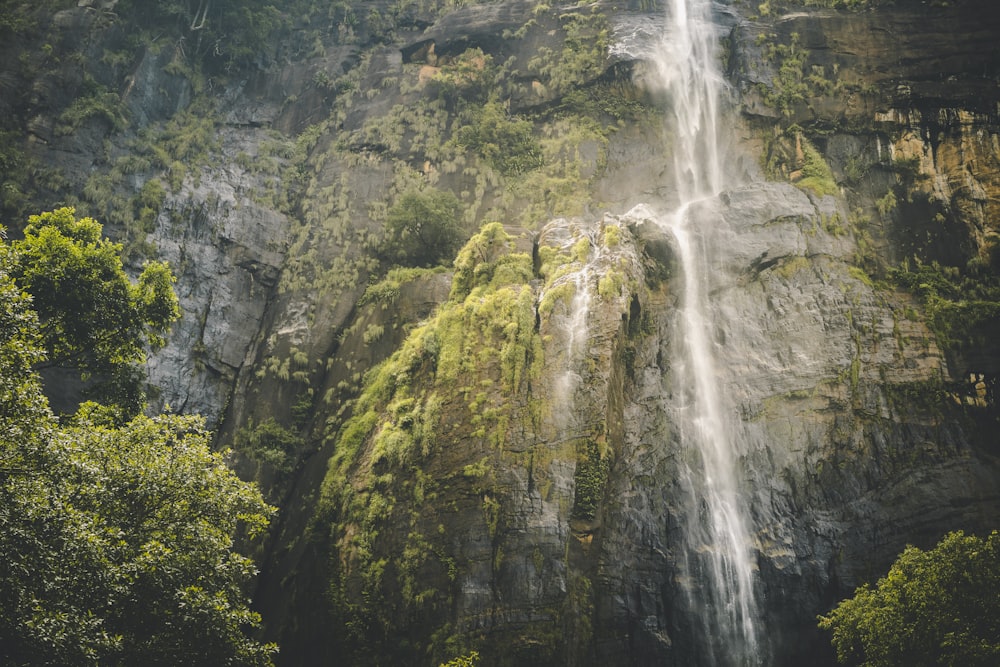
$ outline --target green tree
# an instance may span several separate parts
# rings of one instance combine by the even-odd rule
[[[180,315],[177,298],[173,290],[174,277],[165,262],[148,262],[134,284],[128,279],[121,262],[122,246],[102,237],[102,225],[90,217],[76,219],[74,208],[63,208],[30,217],[23,238],[10,243],[10,273],[20,288],[32,297],[33,308],[39,315],[41,343],[47,354],[45,365],[79,369],[85,378],[95,375],[105,379],[131,382],[142,381],[134,372],[135,365],[144,361],[147,349],[156,349],[165,344],[165,334]]]
[[[460,201],[450,192],[430,188],[423,190],[411,189],[400,196],[388,211],[386,228],[387,234],[383,247],[383,252],[387,259],[409,266],[432,266],[453,258],[463,240],[463,235],[459,217],[462,209]]]
[[[15,440],[38,427],[47,415],[45,400],[33,369],[44,357],[39,335],[37,315],[31,308],[31,299],[18,288],[9,274],[10,249],[0,242],[0,423],[3,429],[0,436]],[[0,241],[4,237],[0,226]],[[5,473],[0,468],[0,476]]]
[[[200,418],[178,416],[140,417],[117,429],[99,404],[84,404],[70,423],[59,425],[49,409],[34,367],[43,356],[37,315],[10,275],[11,250],[0,245],[0,564],[0,665],[268,665],[275,648],[252,640],[246,633],[260,624],[258,615],[250,611],[244,590],[254,572],[253,562],[233,549],[236,535],[252,538],[266,527],[271,511],[254,485],[241,481],[226,465],[222,454],[212,452]]]
[[[945,665],[955,667],[985,667],[1000,664],[1000,535],[995,530],[986,540],[957,531],[949,534],[933,549],[926,551],[910,546],[900,555],[885,578],[880,579],[873,589],[867,583],[856,590],[854,597],[843,601],[827,615],[819,617],[819,627],[832,632],[832,641],[840,663],[870,667]]]
[[[140,417],[121,428],[108,428],[83,417],[74,426],[36,434],[30,447],[4,439],[0,445],[5,473],[0,496],[0,557],[5,565],[0,581],[0,652],[4,664],[131,665],[268,665],[273,648],[249,639],[244,632],[259,625],[259,616],[250,611],[242,589],[255,574],[252,560],[233,551],[233,536],[240,527],[255,535],[266,526],[270,510],[255,487],[236,478],[218,453],[211,452],[199,419],[179,416]]]

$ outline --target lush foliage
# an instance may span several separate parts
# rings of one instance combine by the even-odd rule
[[[24,258],[8,245],[0,245],[0,562],[0,662],[7,665],[48,664],[73,665],[268,665],[274,648],[251,640],[245,633],[260,622],[250,609],[243,588],[255,572],[251,560],[234,552],[234,537],[242,531],[250,538],[266,527],[270,510],[255,487],[240,480],[228,469],[221,454],[211,452],[208,435],[197,417],[139,417],[117,428],[118,415],[97,404],[86,403],[69,422],[60,425],[50,412],[34,367],[44,358],[42,327],[27,295],[10,275]],[[51,296],[39,291],[39,302],[51,301]]]
[[[956,667],[974,667],[1000,664],[1000,535],[995,531],[985,540],[958,532],[947,535],[934,549],[926,551],[910,546],[900,555],[885,578],[880,579],[874,588],[866,584],[856,590],[854,597],[843,601],[827,616],[820,617],[820,627],[832,632],[832,640],[840,663],[870,667],[946,665]]]
[[[106,428],[83,417],[73,426],[41,433],[28,440],[0,442],[4,473],[0,506],[0,556],[5,564],[0,605],[0,626],[5,664],[187,665],[268,664],[272,649],[246,637],[243,630],[259,623],[240,588],[255,574],[251,560],[232,551],[234,531],[242,524],[257,532],[267,524],[268,509],[256,489],[238,479],[208,446],[208,438],[197,419],[180,417],[138,418],[121,429]]]
[[[449,61],[444,62],[432,79],[440,97],[453,107],[473,105],[483,103],[492,96],[496,96],[499,72],[493,61],[492,57],[477,47],[465,51]]]
[[[91,218],[77,219],[73,208],[62,208],[55,211],[30,217],[23,238],[10,244],[11,276],[29,296],[41,322],[40,333],[48,364],[79,369],[85,375],[127,377],[127,369],[144,360],[147,348],[157,348],[165,343],[164,335],[180,313],[173,287],[174,278],[168,266],[161,262],[147,262],[136,283],[132,283],[124,271],[121,259],[122,246],[101,237],[102,226]]]
[[[828,195],[836,195],[839,191],[830,168],[816,147],[804,136],[798,136],[803,157],[801,169],[801,179],[795,183],[798,187],[808,189],[821,196]]]
[[[451,192],[429,188],[424,190],[411,189],[401,195],[389,210],[387,217],[387,236],[383,249],[388,258],[410,266],[432,266],[452,257],[463,239],[460,223],[461,203]]]
[[[455,140],[458,145],[473,150],[495,169],[506,176],[516,175],[541,167],[543,159],[542,150],[538,141],[533,135],[533,124],[527,120],[510,118],[499,103],[492,102],[482,106],[470,109],[464,114],[466,123],[460,127],[456,133]]]
[[[33,368],[44,357],[37,332],[37,315],[30,307],[30,297],[19,290],[8,274],[9,249],[0,244],[0,437],[15,441],[27,439],[27,434],[40,427],[48,418],[45,402]],[[0,481],[8,473],[6,468],[0,468]]]

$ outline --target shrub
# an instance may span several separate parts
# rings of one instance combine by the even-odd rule
[[[462,240],[462,230],[459,222],[462,205],[452,193],[430,188],[426,190],[411,189],[399,197],[388,211],[386,229],[387,233],[382,249],[385,258],[408,266],[433,266],[453,257]]]

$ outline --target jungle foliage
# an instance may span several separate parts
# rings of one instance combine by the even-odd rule
[[[147,262],[134,284],[126,275],[121,260],[122,246],[102,237],[102,225],[90,217],[77,218],[73,208],[63,208],[30,217],[22,239],[14,240],[4,251],[8,258],[10,276],[32,300],[32,307],[38,316],[40,342],[46,353],[45,365],[79,370],[84,379],[92,377],[119,385],[116,391],[135,392],[127,388],[141,382],[141,373],[137,374],[137,365],[145,361],[147,349],[161,348],[171,324],[181,316],[173,288],[174,276],[164,262]],[[128,416],[135,416],[139,407],[133,404],[126,409]]]
[[[251,538],[264,531],[272,511],[255,486],[242,481],[227,467],[223,454],[212,451],[201,418],[168,415],[134,418],[122,424],[120,411],[89,402],[61,423],[50,411],[35,367],[46,358],[45,343],[64,350],[73,331],[67,323],[59,337],[44,322],[66,322],[66,313],[57,312],[63,295],[46,293],[67,263],[47,262],[40,241],[27,249],[0,243],[0,562],[0,662],[6,665],[269,665],[276,648],[251,639],[247,632],[260,624],[259,616],[250,610],[244,587],[255,573],[253,562],[233,549],[237,534]],[[98,308],[112,307],[131,290],[139,296],[132,305],[153,319],[174,311],[152,308],[141,283],[117,293],[103,281],[121,271],[110,258],[114,247],[100,240],[97,222],[72,220],[72,213],[63,213],[61,234],[46,233],[61,260],[96,252],[109,272],[80,272],[76,288],[109,297]],[[111,349],[131,350],[128,329],[102,336],[100,344]],[[170,306],[175,298],[167,280],[159,297]],[[26,275],[33,278],[31,295],[17,281]],[[33,308],[33,300],[48,308],[45,320]],[[29,227],[36,233],[44,226],[36,219]]]
[[[857,589],[854,596],[843,601],[827,615],[819,617],[820,628],[832,632],[833,645],[842,664],[881,667],[900,665],[927,667],[941,665],[971,667],[995,665],[1000,661],[1000,535],[996,531],[984,539],[958,531],[948,534],[935,548],[925,551],[909,545],[874,587],[866,584]]]
[[[405,266],[432,266],[452,258],[463,239],[462,229],[460,223],[461,202],[451,192],[428,188],[423,190],[411,189],[401,195],[388,210],[386,225],[387,236],[383,246],[383,255]]]

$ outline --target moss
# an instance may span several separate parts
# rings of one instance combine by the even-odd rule
[[[321,494],[323,516],[339,516],[334,529],[352,538],[340,545],[341,553],[365,573],[365,587],[376,596],[390,574],[377,556],[378,526],[401,510],[398,502],[404,485],[412,485],[408,496],[423,503],[435,494],[433,480],[422,472],[423,461],[433,453],[445,405],[478,410],[463,420],[482,429],[479,437],[503,448],[511,421],[510,406],[497,397],[517,393],[538,350],[535,340],[533,291],[527,284],[532,279],[530,255],[513,252],[512,240],[499,225],[487,225],[460,253],[452,294],[436,315],[412,331],[398,351],[366,375],[362,392],[354,407],[354,415],[339,430]],[[425,540],[411,540],[409,564],[397,576],[414,605],[445,595],[417,586],[415,572],[427,561]],[[486,481],[490,474],[490,459],[482,458],[466,467],[467,476]],[[394,298],[396,274],[390,282],[373,291],[370,299]],[[484,511],[492,531],[499,520],[499,506],[485,502]],[[471,403],[467,397],[475,386],[480,387]],[[468,382],[457,382],[458,377],[469,377]]]
[[[803,163],[801,167],[801,179],[795,182],[798,187],[810,190],[819,196],[830,195],[836,195],[839,191],[830,168],[817,149],[807,138],[800,136],[801,149],[803,156]]]
[[[593,438],[578,442],[577,447],[577,463],[574,477],[575,487],[575,494],[572,515],[574,519],[593,520],[596,516],[603,499],[610,466],[609,458],[603,455],[597,441]]]
[[[545,290],[539,303],[538,310],[539,314],[543,317],[549,316],[552,312],[556,304],[561,302],[565,304],[570,304],[576,293],[577,286],[575,282],[570,280],[566,280],[549,289]]]
[[[477,287],[490,289],[516,283],[527,284],[532,276],[532,263],[529,255],[513,252],[513,237],[506,233],[500,222],[486,224],[479,232],[471,238],[459,253],[454,263],[455,273],[449,302],[463,301]]]
[[[790,280],[796,274],[801,271],[808,269],[810,265],[809,260],[803,256],[795,255],[797,256],[787,257],[775,268],[775,273],[785,280]]]
[[[874,283],[871,277],[861,268],[854,266],[848,266],[848,272],[851,277],[863,283],[870,288],[874,288]]]
[[[363,306],[370,304],[378,304],[384,309],[395,302],[403,285],[410,283],[424,276],[447,271],[446,267],[440,266],[432,268],[412,267],[397,267],[390,270],[383,279],[370,285],[358,301],[357,306]]]
[[[621,228],[617,225],[606,225],[604,228],[604,243],[607,248],[617,248],[621,241]]]
[[[495,538],[497,534],[500,523],[502,508],[500,504],[496,499],[489,495],[484,495],[482,505],[483,515],[490,537]]]
[[[560,249],[552,246],[543,245],[538,248],[539,265],[537,271],[539,277],[544,278],[548,284],[551,284],[564,275],[572,271],[573,256],[562,253]]]

